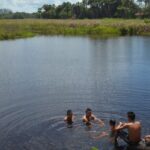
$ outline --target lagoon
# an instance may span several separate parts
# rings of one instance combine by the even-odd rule
[[[120,37],[101,39],[93,39],[88,37],[54,36],[41,36],[32,38],[15,40],[0,41],[0,150],[20,150],[24,149],[29,150],[90,150],[93,146],[97,147],[101,150],[113,150],[113,146],[106,138],[96,141],[91,138],[91,133],[100,132],[107,129],[108,126],[102,129],[95,125],[90,131],[85,128],[81,122],[81,118],[86,108],[88,107],[92,108],[93,112],[107,124],[110,119],[116,119],[120,121],[126,121],[126,111],[133,111],[137,114],[137,118],[142,122],[143,127],[142,134],[150,134],[149,119],[150,115],[150,37],[135,36],[129,37]],[[72,109],[76,117],[75,127],[71,129],[67,129],[63,119],[67,109]]]

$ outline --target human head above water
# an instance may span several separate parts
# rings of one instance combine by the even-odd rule
[[[67,116],[69,116],[73,115],[72,110],[67,110]]]
[[[115,126],[116,124],[116,120],[110,120],[109,122],[110,126]]]
[[[128,112],[127,115],[129,121],[134,121],[136,116],[135,117],[135,113],[133,112]]]
[[[93,109],[87,108],[85,112],[87,116],[91,116],[92,112],[92,110]]]

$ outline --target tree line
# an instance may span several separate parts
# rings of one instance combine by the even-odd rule
[[[32,18],[37,18],[37,13],[33,13],[19,12],[15,12],[15,13],[8,9],[0,9],[0,19],[17,19]]]
[[[77,19],[82,19],[87,18],[91,19],[102,18],[138,18],[136,17],[143,18],[150,18],[150,0],[136,0],[138,1],[130,0],[82,0],[82,2],[78,2],[73,4],[69,2],[64,2],[61,4],[56,6],[55,4],[46,4],[39,8],[36,13],[30,13],[18,12],[14,13],[9,10],[10,11],[3,13],[2,14],[0,10],[0,18],[10,18],[14,19],[21,18],[19,19],[26,18],[35,18],[54,19],[70,19],[68,18]]]

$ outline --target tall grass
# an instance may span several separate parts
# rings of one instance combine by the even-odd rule
[[[110,36],[131,35],[150,35],[150,24],[143,20],[137,19],[126,20],[122,19],[103,19],[91,20],[87,19],[83,20],[54,20],[30,19],[26,19],[24,20],[0,20],[0,40],[8,39],[21,38],[30,37],[38,35],[76,35],[103,36]]]

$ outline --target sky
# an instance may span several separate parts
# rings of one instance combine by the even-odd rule
[[[5,8],[10,9],[14,12],[18,11],[19,12],[36,12],[38,8],[39,8],[45,4],[56,4],[56,5],[60,4],[65,1],[70,1],[68,2],[74,3],[78,1],[81,1],[79,0],[0,0],[0,9]]]

